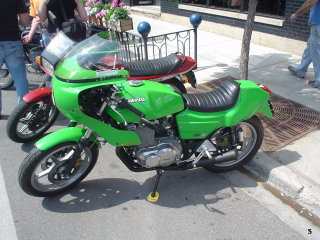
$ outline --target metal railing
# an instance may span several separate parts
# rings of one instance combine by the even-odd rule
[[[120,54],[121,58],[125,61],[140,61],[159,58],[164,57],[172,53],[179,52],[186,56],[189,56],[197,60],[197,30],[202,20],[201,16],[198,14],[194,14],[190,16],[190,21],[194,28],[185,30],[174,32],[153,36],[147,36],[150,32],[151,28],[150,24],[146,22],[142,22],[138,24],[138,31],[140,35],[127,32],[118,32],[121,43],[121,49]]]

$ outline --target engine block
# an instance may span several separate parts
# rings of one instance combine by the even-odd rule
[[[178,163],[180,159],[182,152],[182,148],[179,142],[172,142],[170,143],[161,143],[155,146],[144,148],[138,149],[136,152],[136,157],[141,165],[148,168],[159,167],[163,167],[168,166],[174,163]]]

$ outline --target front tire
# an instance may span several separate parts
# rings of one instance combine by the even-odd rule
[[[23,101],[15,108],[8,120],[7,127],[7,135],[12,141],[20,143],[24,143],[32,141],[41,137],[53,124],[56,120],[59,114],[58,110],[51,100],[47,104],[42,101],[28,103]]]
[[[63,172],[66,163],[71,159],[73,150],[77,143],[75,142],[63,142],[47,150],[42,151],[35,147],[23,161],[19,169],[18,181],[20,186],[24,192],[32,196],[45,197],[52,196],[63,192],[73,187],[83,180],[90,172],[93,168],[97,160],[99,151],[97,145],[91,142],[83,149],[79,158],[74,166],[70,175],[66,176]]]
[[[244,141],[242,146],[239,152],[238,158],[232,161],[221,163],[214,164],[204,167],[209,171],[221,173],[221,172],[225,172],[236,169],[243,165],[247,163],[253,158],[260,148],[263,140],[264,134],[263,126],[260,120],[257,116],[253,116],[253,117],[249,119],[239,123],[240,127],[243,129],[244,137]]]

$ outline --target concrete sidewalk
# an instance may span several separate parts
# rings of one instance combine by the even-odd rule
[[[263,180],[275,187],[284,194],[295,199],[299,203],[307,208],[315,215],[320,216],[320,156],[320,150],[317,145],[320,143],[320,130],[313,132],[275,152],[269,153],[259,152],[253,160],[246,168]],[[249,74],[249,79],[267,85],[274,93],[314,109],[320,112],[320,90],[309,87],[307,81],[313,79],[313,69],[311,68],[304,79],[299,79],[288,72],[287,66],[299,64],[300,56],[253,44],[251,44],[250,51]],[[239,79],[239,68],[241,45],[242,41],[199,30],[198,33],[198,69],[195,73],[199,84],[200,83],[230,75]],[[189,28],[188,27],[174,24],[138,15],[133,15],[134,26],[135,30],[139,22],[146,21],[150,23],[151,27],[151,32],[149,36],[177,31]]]

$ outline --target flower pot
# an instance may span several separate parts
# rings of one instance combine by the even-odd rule
[[[133,28],[133,23],[131,18],[128,19],[112,20],[108,22],[108,27],[114,31],[123,32],[134,29]]]
[[[103,26],[103,22],[102,18],[97,18],[97,25]]]
[[[89,15],[89,22],[93,24],[98,24],[98,20],[96,16],[95,15],[91,15],[90,17]]]
[[[94,23],[94,20],[95,16],[89,16],[88,19],[89,24],[90,23]]]

